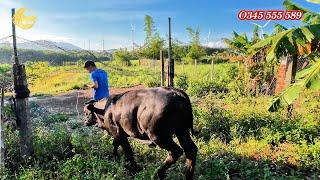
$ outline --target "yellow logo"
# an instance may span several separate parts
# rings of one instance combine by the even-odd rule
[[[32,28],[35,23],[37,19],[37,17],[35,16],[27,16],[25,15],[26,11],[30,10],[29,9],[23,8],[19,8],[16,12],[13,18],[13,21],[15,25],[23,29],[28,29]]]

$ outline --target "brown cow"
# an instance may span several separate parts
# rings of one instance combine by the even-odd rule
[[[97,108],[91,103],[85,106],[84,110],[86,125],[90,126],[96,124],[101,128],[107,130],[114,138],[113,144],[114,146],[114,156],[118,155],[117,151],[120,144],[124,151],[126,157],[130,162],[133,169],[137,171],[138,167],[133,156],[133,152],[127,138],[131,137],[142,140],[149,140],[161,148],[169,151],[163,165],[158,170],[155,176],[160,179],[164,179],[167,169],[178,160],[184,150],[187,160],[187,166],[186,179],[193,179],[197,152],[197,147],[190,137],[190,129],[193,134],[193,117],[191,104],[188,95],[184,92],[180,90],[172,88],[149,88],[129,91],[125,93],[109,97],[104,110]],[[176,135],[182,148],[173,141],[173,135]]]

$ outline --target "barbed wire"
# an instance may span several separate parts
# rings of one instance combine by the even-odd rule
[[[8,36],[5,37],[1,38],[0,37],[0,41],[4,41],[5,40],[12,37],[12,35]]]
[[[73,50],[68,50],[57,45],[49,41],[44,41],[48,44],[37,42],[39,41],[35,41],[29,40],[25,38],[17,36],[18,39],[21,39],[28,42],[36,44],[43,47],[51,48],[55,48],[62,51],[67,53],[70,54],[79,54],[80,51],[85,52],[91,56],[97,61],[98,61],[98,59],[91,51],[83,49],[79,51]],[[51,63],[52,63],[52,61],[48,61]]]

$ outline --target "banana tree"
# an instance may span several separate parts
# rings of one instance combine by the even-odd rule
[[[249,48],[254,44],[262,40],[261,39],[260,37],[262,36],[265,38],[269,37],[269,35],[264,33],[260,35],[259,32],[259,26],[257,25],[255,25],[253,29],[252,36],[252,37],[253,38],[249,39],[246,33],[238,34],[238,33],[234,31],[231,38],[230,39],[226,38],[223,39],[224,41],[227,45],[234,53],[238,55],[247,56],[249,53]],[[285,29],[286,28],[280,25],[276,25],[280,32],[281,29]]]
[[[245,55],[249,52],[247,52],[248,48],[252,45],[251,41],[249,40],[246,34],[246,33],[239,34],[235,32],[233,32],[233,36],[232,39],[224,38],[224,41],[231,50],[238,55]]]
[[[273,112],[277,111],[280,107],[285,107],[290,105],[294,103],[294,101],[298,98],[300,93],[305,89],[320,90],[320,58],[315,56],[314,60],[314,64],[308,68],[303,70],[299,72],[298,73],[296,77],[296,83],[293,84],[287,88],[278,96],[274,98],[272,103],[270,107],[269,106],[269,111]]]
[[[290,29],[286,29],[278,27],[279,32],[255,44],[248,49],[249,53],[254,55],[264,49],[268,49],[266,57],[266,61],[269,63],[275,64],[279,63],[279,59],[284,56],[290,55],[297,56],[305,55],[309,55],[311,60],[314,62],[311,67],[305,70],[300,72],[296,77],[296,82],[290,86],[279,95],[274,100],[269,109],[269,111],[277,111],[281,107],[287,105],[291,105],[297,98],[300,93],[306,88],[311,89],[315,89],[319,88],[319,80],[320,75],[319,60],[318,56],[313,54],[319,50],[320,30],[320,14],[312,12],[297,5],[288,0],[284,0],[284,5],[287,10],[302,10],[304,14],[302,21],[308,25],[300,27]]]

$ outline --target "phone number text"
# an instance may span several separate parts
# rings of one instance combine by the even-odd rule
[[[241,20],[300,20],[303,16],[303,11],[295,10],[291,10],[287,11],[283,10],[240,10],[238,14],[238,18]]]

